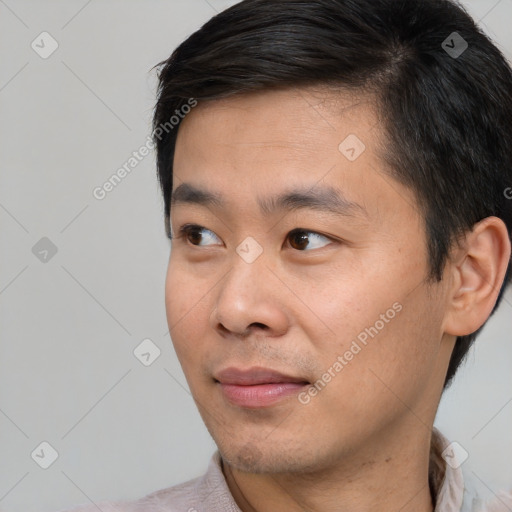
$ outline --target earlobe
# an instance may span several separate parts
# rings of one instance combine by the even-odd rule
[[[453,285],[448,298],[449,303],[445,318],[444,327],[447,334],[461,336],[473,333],[483,325],[490,315],[493,309],[504,280],[511,253],[511,245],[506,226],[502,220],[496,217],[488,217],[474,225],[472,231],[467,234],[463,243],[456,251],[450,262]]]

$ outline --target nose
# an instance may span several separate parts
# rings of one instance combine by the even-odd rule
[[[222,280],[218,290],[210,320],[212,327],[223,336],[235,335],[242,338],[247,337],[256,332],[263,333],[267,336],[279,336],[285,334],[289,325],[289,318],[285,307],[286,289],[273,272],[267,266],[262,256],[252,263],[247,263],[235,253],[233,264],[230,270]]]

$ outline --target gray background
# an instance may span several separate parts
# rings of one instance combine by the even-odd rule
[[[147,139],[155,96],[155,74],[148,71],[213,14],[236,2],[211,0],[87,1],[0,0],[0,133],[1,155],[0,222],[2,235],[0,277],[0,509],[7,512],[54,511],[91,500],[132,499],[203,473],[215,447],[202,423],[172,349],[164,310],[164,281],[170,245],[164,234],[162,205],[155,176],[154,154],[147,155],[103,201],[93,198],[92,190],[105,182]],[[489,322],[467,364],[442,401],[436,425],[465,448],[482,488],[512,487],[512,389],[511,362],[512,294],[510,290],[497,314]],[[510,59],[512,55],[512,0],[465,1],[470,11]],[[51,444],[60,455],[48,469],[42,469],[30,455],[44,440]],[[147,337],[162,351],[160,357],[146,368],[132,352]],[[60,46],[44,60],[30,46],[42,31],[48,31]],[[42,263],[31,250],[45,236],[57,247],[57,253]]]

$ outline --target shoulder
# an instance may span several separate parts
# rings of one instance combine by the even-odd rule
[[[484,512],[508,512],[512,511],[512,491],[508,492],[504,491],[500,491],[499,493],[494,494],[491,498],[483,499],[476,499],[474,503],[475,507],[472,509],[468,509],[472,512],[473,510],[478,511],[480,510]]]
[[[494,482],[484,482],[470,466],[466,460],[468,454],[460,454],[456,448],[435,428],[433,434],[433,441],[431,445],[431,467],[438,475],[442,482],[435,492],[437,498],[435,512],[512,512],[512,485],[508,491],[495,492],[491,490],[501,487]],[[439,480],[434,473],[432,481]]]
[[[207,471],[204,475],[173,486],[156,491],[134,501],[106,501],[77,506],[71,509],[62,510],[58,512],[98,512],[98,508],[103,512],[197,512],[196,508],[213,498],[223,488],[222,483],[223,478],[219,463],[220,459],[218,451],[213,454]]]
[[[194,501],[195,492],[195,488],[200,478],[196,478],[169,488],[159,490],[133,501],[102,501],[94,503],[81,505],[73,508],[59,511],[60,512],[98,512],[99,509],[103,512],[163,512],[193,512],[193,507],[187,507],[187,504]]]
[[[494,503],[490,505],[489,512],[510,512],[512,509],[512,491],[508,492],[500,492],[497,497]]]
[[[474,471],[472,467],[465,463],[462,467],[463,482],[463,503],[461,508],[461,512],[512,512],[512,486],[507,486],[501,490],[496,490],[501,488],[499,483],[491,478],[485,481]]]

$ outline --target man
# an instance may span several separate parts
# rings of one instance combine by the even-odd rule
[[[173,241],[166,282],[166,309],[172,340],[200,414],[218,447],[205,476],[129,503],[99,504],[102,510],[231,511],[438,511],[512,510],[512,496],[505,494],[483,501],[470,491],[450,442],[432,428],[439,400],[478,333],[499,303],[510,280],[512,205],[508,191],[512,183],[512,71],[503,57],[463,10],[449,0],[246,0],[217,15],[179,46],[161,67],[154,125],[158,172],[164,198],[167,232]]]

